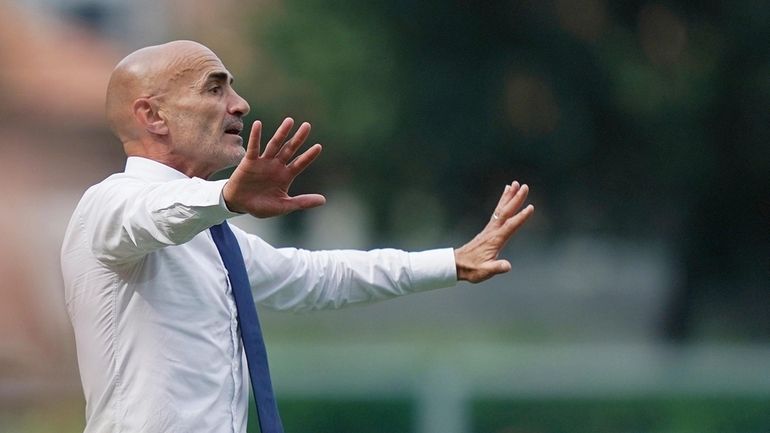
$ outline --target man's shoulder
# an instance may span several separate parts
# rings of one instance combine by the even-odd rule
[[[80,199],[79,204],[81,206],[90,202],[97,201],[120,199],[124,192],[130,191],[147,183],[147,181],[123,172],[119,172],[111,175],[99,182],[87,188]]]
[[[125,185],[140,185],[149,183],[149,181],[140,177],[124,172],[118,172],[110,175],[99,182],[89,187],[86,191],[86,193],[104,189],[108,189]]]

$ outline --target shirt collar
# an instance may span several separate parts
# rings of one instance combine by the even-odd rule
[[[125,173],[134,175],[152,181],[167,181],[179,179],[186,179],[190,178],[183,173],[165,164],[147,158],[135,156],[129,156],[126,162]]]

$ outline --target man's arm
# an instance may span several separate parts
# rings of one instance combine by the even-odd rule
[[[134,261],[151,252],[163,247],[185,243],[202,231],[235,215],[221,205],[221,192],[224,181],[211,182],[200,179],[180,179],[168,182],[150,183],[120,174],[87,191],[76,214],[91,249],[97,259],[104,263],[113,265]]]
[[[532,213],[532,205],[519,210],[527,196],[528,188],[515,182],[506,188],[488,225],[472,240],[456,250],[450,248],[417,252],[408,252],[392,249],[365,251],[345,250],[323,251],[309,251],[292,248],[275,249],[257,237],[233,228],[241,244],[256,302],[273,309],[298,311],[337,308],[360,303],[369,303],[417,292],[452,286],[459,280],[479,282],[512,269],[509,261],[498,259],[500,251],[513,234]]]
[[[453,286],[457,281],[453,249],[449,248],[417,252],[407,252],[395,249],[380,249],[368,251],[344,250],[311,251],[293,248],[274,248],[258,237],[244,232],[236,227],[232,227],[243,253],[255,301],[261,305],[275,310],[304,311],[324,309],[335,309],[357,304],[377,302],[412,293]]]
[[[326,199],[320,194],[308,194],[291,197],[287,194],[292,181],[321,153],[321,144],[316,144],[294,159],[294,155],[309,135],[311,125],[303,123],[292,138],[286,141],[294,121],[288,117],[283,122],[265,148],[264,152],[260,155],[261,122],[257,121],[253,124],[246,154],[223,189],[223,197],[228,208],[236,212],[247,213],[260,218],[280,215],[294,211],[323,205]],[[507,260],[498,259],[499,253],[511,237],[534,212],[534,207],[530,205],[521,210],[528,193],[528,187],[515,181],[511,185],[507,185],[487,226],[472,240],[454,251],[458,279],[476,283],[510,270],[511,266]]]
[[[289,163],[289,160],[309,134],[309,124],[303,124],[292,138],[281,147],[289,133],[292,123],[290,118],[283,122],[266,148],[263,156],[258,156],[260,125],[258,121],[252,130],[249,151],[233,176],[235,181],[208,181],[196,178],[157,183],[150,183],[118,174],[86,193],[80,214],[93,252],[100,261],[107,264],[117,264],[133,261],[156,249],[187,242],[200,232],[233,216],[238,212],[251,211],[258,216],[270,216],[323,204],[324,198],[317,195],[288,197],[287,190],[293,179],[320,153],[320,145],[315,146]],[[245,202],[227,201],[224,187],[228,185],[239,185],[236,192]]]

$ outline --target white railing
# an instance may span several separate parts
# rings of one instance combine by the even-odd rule
[[[272,342],[270,350],[271,366],[279,397],[351,398],[356,399],[391,397],[414,398],[417,402],[417,433],[465,433],[469,431],[469,402],[475,398],[588,397],[628,397],[658,395],[708,396],[736,395],[753,396],[770,396],[770,346],[736,346],[714,345],[694,346],[577,344],[569,345],[524,345],[466,344],[429,346],[403,343],[376,344]]]

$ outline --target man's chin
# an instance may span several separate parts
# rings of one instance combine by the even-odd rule
[[[226,169],[227,168],[232,167],[238,165],[245,155],[245,149],[241,146],[234,148],[228,148],[227,151],[228,151],[224,161],[227,165]]]
[[[217,161],[215,173],[237,166],[245,155],[245,149],[242,147],[233,147],[227,146],[226,149],[220,149],[220,152],[213,156],[213,160]]]

